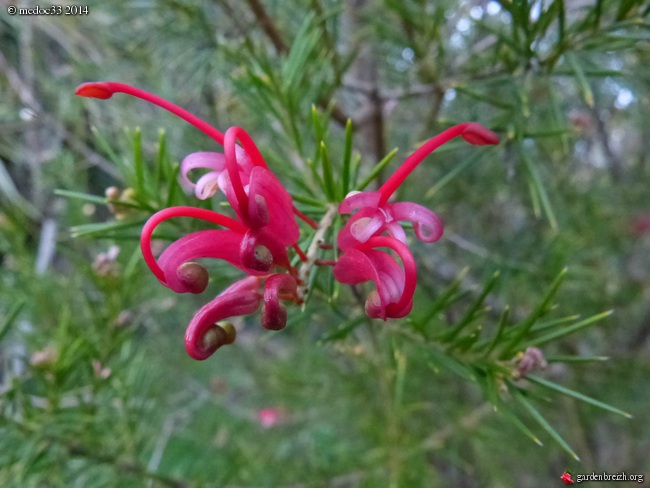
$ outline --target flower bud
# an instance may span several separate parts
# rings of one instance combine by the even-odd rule
[[[223,322],[222,323],[216,324],[207,330],[201,341],[202,348],[205,350],[214,352],[222,346],[232,344],[236,338],[236,331],[234,327],[231,323]]]
[[[232,323],[228,322],[220,322],[216,325],[220,327],[226,332],[226,340],[225,344],[233,344],[236,339],[237,333],[235,328]]]
[[[193,262],[187,262],[178,267],[176,272],[179,279],[186,290],[187,291],[196,294],[202,293],[207,287],[209,280],[209,276],[206,269],[197,263]]]

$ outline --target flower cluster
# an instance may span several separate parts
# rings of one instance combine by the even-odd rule
[[[415,261],[407,245],[406,234],[399,221],[411,222],[416,236],[420,240],[428,243],[437,241],[443,234],[443,224],[432,211],[420,205],[410,202],[389,203],[388,200],[409,174],[433,151],[450,140],[459,136],[473,145],[493,145],[499,142],[497,135],[477,123],[464,123],[450,128],[429,140],[407,158],[397,171],[376,191],[350,193],[339,206],[339,214],[349,214],[356,210],[338,235],[338,246],[344,252],[334,268],[335,279],[349,285],[373,280],[376,288],[367,298],[366,311],[371,318],[404,317],[411,311],[417,276]],[[403,269],[390,254],[376,248],[388,248],[398,255],[402,263]]]
[[[207,199],[221,189],[236,215],[236,219],[214,211],[188,206],[169,207],[156,213],[146,222],[141,235],[141,246],[144,259],[153,273],[163,285],[178,293],[201,293],[206,289],[209,279],[206,269],[194,260],[202,258],[212,258],[224,260],[243,271],[248,276],[232,285],[199,310],[189,324],[185,337],[186,351],[195,359],[206,359],[220,347],[234,342],[235,330],[230,324],[218,325],[220,321],[235,316],[253,313],[263,304],[262,324],[266,329],[279,330],[285,327],[287,319],[286,311],[280,300],[299,302],[297,272],[290,264],[288,248],[292,247],[302,254],[297,245],[300,232],[295,216],[305,219],[313,226],[317,225],[295,208],[291,197],[266,164],[256,145],[243,129],[233,126],[223,134],[178,106],[142,90],[121,83],[98,82],[82,84],[75,93],[82,96],[105,99],[116,93],[125,93],[148,101],[168,110],[194,125],[224,147],[224,153],[202,152],[189,155],[181,164],[182,183],[194,189],[197,198]],[[195,232],[181,238],[167,247],[156,261],[151,248],[152,234],[159,224],[169,219],[179,217],[194,218],[215,224],[223,228]],[[198,168],[208,170],[195,184],[188,179],[190,171]]]
[[[209,277],[206,269],[194,260],[204,258],[222,259],[243,271],[247,276],[232,285],[200,309],[189,323],[185,337],[186,351],[195,359],[206,359],[220,347],[234,342],[236,333],[232,324],[220,322],[230,317],[254,313],[262,306],[262,325],[269,330],[280,330],[286,326],[287,312],[280,300],[301,304],[299,272],[290,263],[291,249],[305,262],[307,257],[297,244],[300,234],[296,216],[315,229],[318,225],[294,206],[291,196],[268,167],[255,143],[243,129],[231,126],[224,134],[185,110],[157,96],[125,84],[112,82],[83,83],[75,92],[81,96],[103,99],[122,93],[137,97],[166,109],[198,128],[223,147],[223,152],[197,152],[185,157],[180,166],[181,184],[201,199],[211,198],[220,190],[234,211],[235,218],[217,212],[190,206],[169,207],[158,212],[146,222],[141,235],[141,247],[145,262],[163,285],[178,293],[202,293],[208,285]],[[442,224],[433,212],[417,204],[405,202],[389,203],[389,198],[415,167],[437,147],[458,136],[473,144],[498,144],[497,136],[477,123],[466,123],[451,128],[428,141],[410,156],[378,191],[350,193],[339,206],[339,214],[353,214],[339,233],[337,243],[342,253],[332,271],[340,283],[351,284],[373,281],[377,290],[371,292],[366,302],[366,312],[373,318],[403,317],[411,311],[417,276],[415,261],[407,245],[406,235],[399,222],[412,222],[416,237],[425,242],[434,242],[442,236]],[[194,218],[214,224],[221,228],[193,232],[175,241],[156,259],[151,248],[152,234],[159,224],[171,218]],[[190,174],[196,168],[205,172],[196,182],[191,181]]]

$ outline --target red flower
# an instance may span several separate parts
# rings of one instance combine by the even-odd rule
[[[196,196],[201,199],[210,198],[220,188],[236,214],[237,220],[217,212],[189,206],[172,207],[157,212],[146,222],[141,235],[141,248],[146,263],[161,283],[177,293],[202,293],[207,286],[209,279],[207,270],[192,260],[200,258],[213,258],[225,260],[245,272],[249,276],[231,286],[198,311],[188,326],[185,342],[188,353],[196,359],[205,359],[220,347],[234,341],[234,332],[214,324],[221,319],[255,312],[263,300],[265,305],[261,323],[268,329],[279,330],[286,326],[287,312],[280,303],[280,298],[301,303],[297,291],[296,270],[291,266],[287,247],[293,247],[300,256],[305,256],[297,245],[300,232],[294,216],[298,216],[314,227],[318,226],[296,209],[290,195],[268,167],[254,142],[244,130],[238,127],[231,127],[224,134],[185,110],[159,97],[125,84],[111,82],[83,83],[76,91],[77,95],[105,99],[116,93],[125,93],[148,101],[172,112],[201,130],[224,147],[224,153],[201,152],[188,155],[181,164],[181,182],[194,189]],[[186,235],[169,246],[156,261],[151,249],[151,240],[154,229],[162,222],[175,217],[189,217],[219,225],[225,229],[205,230]],[[194,184],[189,180],[189,172],[197,168],[210,170]],[[276,267],[287,270],[288,274],[272,274]],[[263,281],[264,285],[263,295],[259,290]]]
[[[373,281],[376,287],[376,291],[371,292],[366,301],[366,312],[370,317],[386,319],[388,317],[398,318],[406,316],[412,310],[412,299],[415,289],[417,278],[417,272],[415,262],[407,246],[393,237],[379,236],[370,238],[366,242],[347,249],[340,258],[334,268],[334,276],[339,282],[352,285],[368,281]],[[401,260],[404,268],[400,267],[396,260],[386,252],[376,250],[377,247],[386,247],[397,253]]]
[[[424,242],[435,242],[443,235],[443,226],[437,216],[429,209],[411,202],[388,203],[389,198],[418,164],[435,149],[458,136],[475,145],[493,145],[499,143],[497,135],[477,123],[465,123],[453,127],[432,138],[407,158],[401,166],[382,186],[378,191],[350,193],[339,206],[339,214],[349,214],[356,210],[338,234],[338,245],[343,254],[334,269],[336,279],[342,283],[353,284],[371,280],[376,284],[377,291],[371,293],[366,303],[366,310],[369,316],[384,319],[388,317],[399,318],[408,314],[412,306],[412,299],[415,288],[416,273],[413,258],[406,244],[406,235],[399,221],[410,221],[418,239]],[[387,233],[378,246],[391,248],[398,254],[404,266],[403,271],[390,254],[374,250],[374,245],[383,233]]]

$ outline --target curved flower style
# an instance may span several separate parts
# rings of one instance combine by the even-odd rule
[[[220,188],[236,214],[237,220],[209,210],[185,206],[167,208],[156,213],[146,222],[141,235],[141,249],[146,263],[161,283],[177,293],[202,293],[210,281],[206,269],[193,260],[201,258],[213,258],[225,260],[250,276],[231,286],[198,311],[188,326],[185,342],[188,353],[196,359],[205,359],[220,347],[234,341],[234,329],[213,325],[218,321],[232,316],[254,313],[264,301],[263,326],[272,330],[282,329],[286,325],[287,314],[279,299],[301,302],[297,290],[296,271],[290,263],[287,247],[293,247],[302,259],[304,255],[297,244],[300,232],[295,216],[300,217],[313,227],[318,225],[296,209],[289,194],[266,164],[259,150],[249,135],[240,127],[231,127],[224,134],[185,110],[157,96],[125,84],[112,82],[83,83],[75,92],[81,96],[106,99],[117,93],[123,93],[140,98],[166,109],[198,128],[225,148],[223,153],[200,152],[189,155],[181,164],[181,183],[192,188],[199,199],[210,198]],[[216,224],[225,228],[195,232],[172,243],[156,261],[151,248],[152,233],[160,223],[175,217],[189,217]],[[190,181],[189,174],[193,169],[205,169],[209,170],[195,184]],[[272,274],[275,267],[286,269],[290,274]],[[263,294],[258,290],[265,280]]]
[[[432,211],[420,205],[410,202],[387,203],[390,197],[405,179],[425,157],[440,146],[458,136],[475,145],[493,145],[499,142],[497,135],[477,123],[465,123],[453,127],[432,138],[407,158],[400,168],[376,191],[350,193],[339,206],[339,214],[350,214],[356,210],[339,233],[337,239],[339,248],[344,252],[334,268],[335,279],[349,285],[373,280],[377,290],[371,292],[366,302],[366,310],[369,316],[375,318],[401,318],[411,311],[416,281],[416,269],[412,254],[406,245],[406,234],[399,222],[408,221],[412,223],[417,238],[424,242],[434,242],[441,238],[443,231],[442,223]],[[403,264],[403,270],[389,253],[375,250],[374,247],[388,247],[398,254]]]
[[[413,225],[416,236],[423,242],[435,242],[443,235],[443,227],[438,217],[430,210],[420,205],[409,202],[388,203],[388,200],[410,173],[434,150],[454,138],[460,136],[469,143],[476,145],[494,145],[499,143],[498,136],[478,123],[465,123],[450,128],[429,140],[404,161],[400,168],[386,181],[378,191],[364,192],[353,192],[347,196],[339,206],[339,213],[348,214],[358,210],[349,220],[338,235],[338,245],[344,251],[356,243],[365,242],[371,237],[385,232],[406,244],[406,236],[398,221],[410,221]]]
[[[335,277],[339,282],[352,285],[368,281],[373,281],[376,287],[376,291],[371,292],[367,299],[365,307],[368,315],[373,318],[380,318],[384,320],[388,317],[397,318],[406,316],[411,310],[413,304],[412,300],[417,280],[417,270],[412,254],[406,245],[397,239],[385,236],[370,237],[366,242],[357,245],[346,250],[336,264],[333,271]],[[389,253],[376,250],[377,247],[386,247],[394,251],[402,261],[403,269]]]

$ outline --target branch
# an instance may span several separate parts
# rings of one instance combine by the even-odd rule
[[[253,12],[258,22],[261,26],[267,36],[273,44],[275,49],[278,54],[286,54],[289,50],[287,46],[284,42],[279,31],[271,18],[266,11],[266,10],[259,0],[245,0]]]
[[[289,48],[282,39],[280,32],[272,18],[268,14],[266,10],[259,0],[246,0],[260,26],[273,45],[277,53],[281,55],[288,54]],[[322,97],[317,100],[318,106],[324,110],[328,111],[331,115],[332,119],[336,121],[340,126],[345,127],[349,117],[335,101],[326,99]]]
[[[298,291],[300,297],[304,298],[308,292],[307,285],[310,272],[316,262],[320,248],[320,245],[324,242],[325,234],[330,227],[331,227],[338,210],[336,206],[332,204],[321,220],[307,251],[307,259],[300,267],[298,276],[302,283]]]

